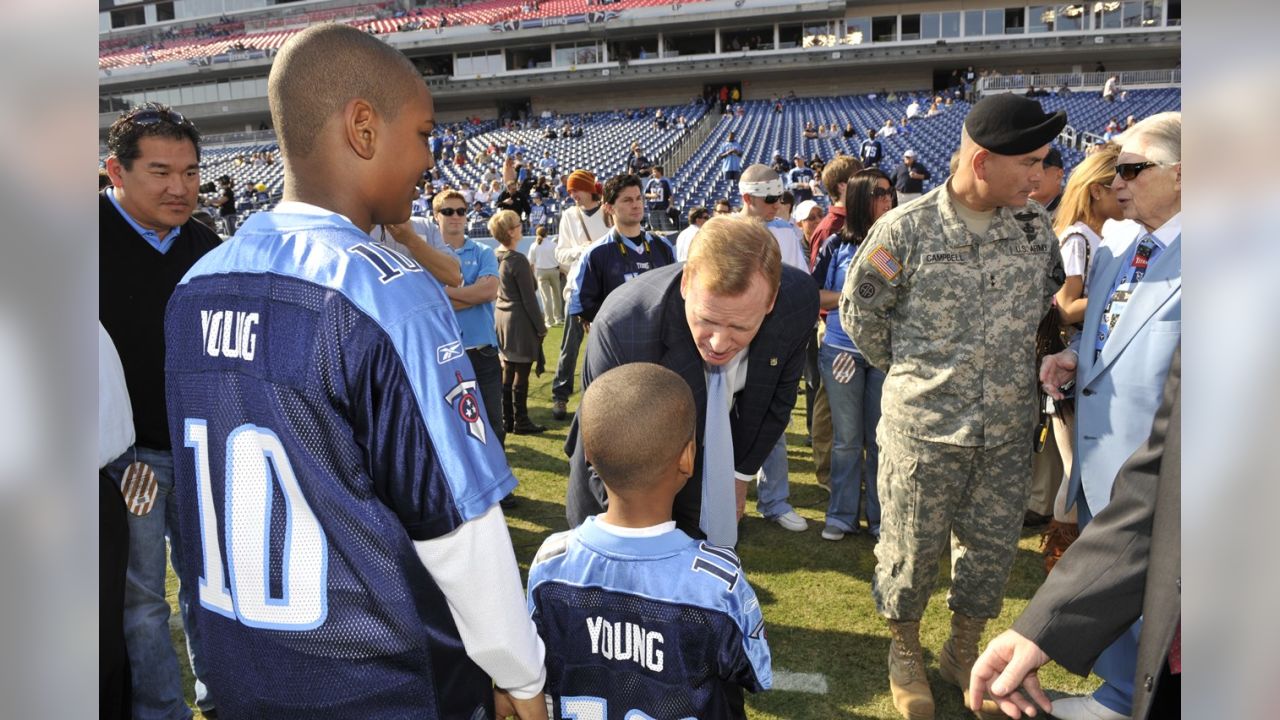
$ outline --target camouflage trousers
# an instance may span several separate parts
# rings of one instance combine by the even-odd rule
[[[1029,440],[992,447],[966,447],[918,440],[890,430],[882,423],[877,434],[880,447],[879,490],[882,509],[881,537],[875,551],[877,562],[872,589],[879,613],[890,620],[921,620],[938,575],[938,562],[950,540],[952,584],[947,603],[953,611],[978,618],[995,618],[1000,612],[1006,583],[1013,563],[1027,500],[1032,449]]]

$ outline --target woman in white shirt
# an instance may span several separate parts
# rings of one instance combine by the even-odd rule
[[[547,226],[543,225],[536,228],[536,239],[529,252],[533,264],[537,287],[537,293],[540,300],[546,326],[559,326],[564,322],[563,293],[563,278],[555,255],[557,243],[555,239],[548,238]]]

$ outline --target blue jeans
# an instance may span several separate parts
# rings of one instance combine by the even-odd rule
[[[192,718],[191,710],[185,704],[179,667],[169,631],[170,608],[166,598],[166,535],[175,551],[170,554],[175,572],[181,578],[180,539],[177,535],[177,505],[171,501],[174,484],[172,452],[134,446],[106,467],[117,488],[121,485],[125,469],[136,460],[151,466],[157,481],[157,496],[151,511],[145,516],[129,515],[129,561],[126,579],[124,611],[124,629],[132,675],[132,697],[133,715],[137,720]],[[187,635],[189,659],[198,678],[205,670],[199,650],[199,636],[191,622],[191,591],[185,584],[180,584],[179,605]],[[197,681],[198,699],[210,705],[204,684]]]
[[[505,434],[502,421],[502,366],[496,346],[488,346],[468,349],[467,353],[474,369],[477,385],[490,427],[491,432],[505,448]]]
[[[579,350],[584,334],[580,319],[574,315],[566,318],[560,354],[555,377],[552,384],[552,399],[567,402],[574,390],[574,380]]]
[[[1138,642],[1142,624],[1141,617],[1098,656],[1092,671],[1105,681],[1092,696],[1102,705],[1123,715],[1131,715],[1138,650]],[[1077,502],[1079,528],[1082,533],[1094,516],[1081,487]]]
[[[833,437],[830,472],[831,494],[825,523],[846,532],[856,532],[858,528],[859,506],[862,499],[861,487],[864,481],[867,489],[865,511],[870,532],[879,536],[881,510],[877,489],[878,449],[876,431],[880,418],[881,395],[885,377],[884,372],[869,365],[861,355],[853,353],[856,363],[855,375],[845,384],[834,380],[832,368],[835,358],[843,351],[825,343],[819,350],[819,366],[832,417]]]
[[[788,503],[789,491],[788,460],[785,428],[774,447],[765,460],[757,477],[757,511],[766,518],[773,518],[791,511],[793,507]]]

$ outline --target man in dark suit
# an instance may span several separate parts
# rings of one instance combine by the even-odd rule
[[[708,412],[708,372],[723,373],[732,404],[729,414],[738,519],[742,513],[747,482],[755,475],[789,422],[803,368],[808,335],[818,311],[817,287],[808,274],[782,265],[777,241],[761,224],[741,218],[716,216],[702,227],[685,264],[668,266],[647,272],[614,291],[605,302],[592,325],[584,361],[583,388],[608,369],[631,362],[655,362],[675,371],[689,383],[697,405],[698,452],[692,478],[674,500],[673,515],[679,528],[695,538],[707,537],[700,525],[704,457]],[[608,499],[602,483],[586,462],[575,419],[570,429],[564,451],[571,456],[565,511],[571,528],[605,509]],[[663,428],[616,428],[617,442],[625,442],[629,432],[664,432]]]
[[[1181,647],[1180,640],[1180,465],[1181,459],[1180,348],[1174,354],[1149,440],[1125,462],[1115,480],[1111,501],[1069,549],[1011,629],[993,640],[974,666],[970,680],[972,707],[988,688],[1005,713],[1015,718],[1033,711],[1034,705],[1016,689],[1021,686],[1044,711],[1052,712],[1052,704],[1041,689],[1035,670],[1052,659],[1076,674],[1087,675],[1098,655],[1141,615],[1144,619],[1139,642],[1132,717],[1136,719],[1176,717],[1180,700]]]

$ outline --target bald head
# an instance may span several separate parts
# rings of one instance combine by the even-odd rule
[[[401,108],[418,90],[421,80],[414,66],[403,54],[372,35],[343,24],[328,23],[311,27],[293,36],[275,57],[268,81],[268,97],[273,122],[285,157],[296,160],[312,155],[325,124],[354,99],[363,98],[386,120],[393,120]]]

